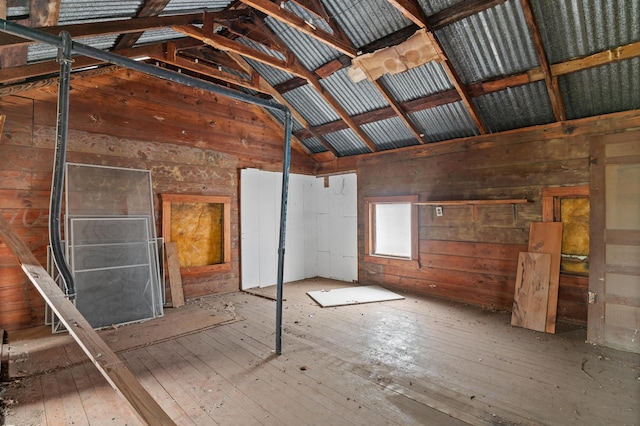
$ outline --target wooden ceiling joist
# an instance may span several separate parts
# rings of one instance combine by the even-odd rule
[[[405,17],[413,22],[421,28],[425,28],[434,46],[438,52],[442,60],[441,64],[454,87],[458,92],[462,101],[475,124],[480,134],[486,134],[487,130],[485,125],[477,108],[470,97],[466,88],[456,71],[451,64],[439,41],[427,23],[427,19],[421,7],[416,0],[386,0],[399,10]]]
[[[312,24],[307,22],[296,14],[291,12],[268,0],[240,0],[245,4],[285,24],[300,31],[334,49],[342,53],[351,57],[357,56],[357,51],[351,43],[333,35],[328,33]]]
[[[38,62],[31,64],[16,67],[0,69],[0,83],[8,83],[22,80],[28,78],[40,77],[59,73],[60,67],[57,61],[52,60],[50,61]],[[131,58],[159,55],[164,53],[163,43],[146,45],[112,52],[123,56]],[[100,65],[105,62],[84,56],[74,57],[72,65],[72,69],[80,69]]]
[[[145,0],[139,9],[136,17],[141,18],[150,17],[159,15],[162,12],[169,2],[169,0]],[[137,32],[133,33],[124,34],[119,38],[113,49],[119,49],[130,48],[134,46],[138,39],[142,36],[143,32]]]
[[[39,30],[52,35],[57,35],[62,31],[66,31],[70,33],[72,38],[96,36],[115,34],[121,34],[163,28],[175,25],[185,25],[202,23],[202,14],[198,13],[196,14],[189,14],[160,17],[142,18],[135,18],[119,21],[111,21],[83,24],[76,24],[56,26],[44,28],[39,28]],[[0,46],[15,45],[19,46],[34,43],[33,41],[6,33],[0,31]]]
[[[324,20],[331,28],[335,36],[349,45],[353,46],[347,35],[342,28],[336,21],[334,18],[329,15],[324,6],[320,0],[289,0],[306,10]]]
[[[215,48],[223,51],[236,53],[273,67],[280,70],[298,75],[290,65],[287,60],[280,59],[242,44],[236,41],[213,33],[205,35],[202,29],[189,25],[183,26],[176,26],[172,28],[176,31],[197,39]]]
[[[262,93],[269,94],[269,92],[264,90],[258,85],[251,81],[229,73],[222,71],[215,67],[191,60],[178,55],[174,44],[168,41],[167,45],[168,47],[165,55],[151,56],[154,59],[172,64],[180,68],[187,69],[197,73],[202,74],[227,83],[246,88]]]
[[[547,90],[556,121],[565,121],[567,117],[566,111],[558,82],[558,77],[553,75],[547,58],[542,39],[529,0],[521,0],[524,16],[528,26],[543,74]]]
[[[410,119],[399,103],[395,99],[388,89],[380,79],[373,81],[374,85],[383,96],[398,117],[414,136],[418,142],[425,143],[424,135],[420,131],[417,127]]]
[[[257,85],[263,90],[271,95],[276,100],[290,109],[293,118],[294,118],[303,126],[308,129],[311,136],[317,138],[324,147],[336,157],[338,156],[337,151],[318,133],[312,130],[311,126],[305,118],[271,85],[255,71],[251,65],[240,55],[232,52],[228,52],[228,55],[242,67],[246,73],[251,73],[257,76]],[[300,142],[301,145],[305,145]]]

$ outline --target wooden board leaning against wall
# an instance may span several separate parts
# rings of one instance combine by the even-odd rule
[[[365,197],[373,197],[418,194],[421,201],[479,199],[528,198],[532,203],[514,208],[508,205],[478,207],[474,218],[471,206],[443,207],[443,216],[436,216],[434,207],[421,207],[419,211],[419,267],[397,264],[367,263],[361,254],[359,262],[360,282],[376,283],[496,309],[511,310],[513,299],[518,253],[527,250],[530,223],[543,221],[542,202],[542,189],[552,187],[589,186],[589,135],[640,127],[640,114],[636,112],[575,121],[576,125],[564,123],[495,135],[488,135],[429,146],[422,146],[388,154],[377,154],[360,158],[350,166],[357,168],[359,180],[359,206]],[[560,275],[557,315],[559,321],[586,323],[588,279],[585,275]],[[359,252],[363,254],[365,229],[361,212],[359,218]]]

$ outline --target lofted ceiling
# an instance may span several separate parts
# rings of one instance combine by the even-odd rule
[[[293,112],[295,141],[309,154],[320,161],[527,127],[627,110],[640,109],[640,0],[291,0],[283,1],[255,0],[228,1],[220,0],[1,0],[0,11],[8,20],[57,34],[64,29],[81,43],[152,63],[288,105]],[[0,32],[0,94],[12,93],[44,82],[58,72],[55,49]],[[76,57],[73,65],[77,72],[89,75],[104,64],[91,58]]]

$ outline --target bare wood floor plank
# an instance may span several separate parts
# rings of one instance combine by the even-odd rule
[[[556,336],[510,326],[508,313],[487,311],[454,303],[408,295],[406,300],[326,309],[319,308],[304,292],[329,287],[336,288],[353,285],[318,279],[285,285],[283,356],[273,356],[275,302],[239,292],[211,297],[211,303],[230,303],[244,320],[125,352],[122,357],[164,408],[178,407],[170,413],[182,423],[234,425],[395,425],[418,424],[458,425],[463,421],[472,424],[598,425],[607,424],[637,424],[640,393],[637,384],[640,356],[585,344],[583,330],[559,328]],[[82,395],[85,385],[81,368],[85,368],[95,388],[101,388],[104,381],[89,364],[58,370],[54,374],[71,374],[90,424],[96,424],[88,412],[96,401]],[[124,402],[105,399],[105,406],[124,409],[111,424],[138,424]],[[32,407],[38,407],[38,400],[56,399],[44,387],[30,384]],[[7,395],[26,396],[17,386],[8,388]],[[42,375],[21,379],[39,383]],[[59,356],[54,348],[47,348],[52,356]]]
[[[167,342],[166,346],[185,362],[181,365],[183,376],[192,387],[192,391],[197,394],[203,407],[216,407],[215,413],[217,420],[223,420],[228,417],[248,425],[258,424],[273,425],[281,424],[275,417],[269,416],[267,412],[231,383],[220,375],[209,365],[184,346],[182,341]]]

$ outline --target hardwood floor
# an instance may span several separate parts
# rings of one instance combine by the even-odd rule
[[[510,314],[406,294],[405,300],[321,309],[306,295],[307,291],[349,286],[343,283],[320,278],[285,284],[283,355],[273,355],[275,304],[272,300],[240,292],[191,301],[191,305],[223,306],[227,315],[231,309],[241,320],[145,345],[132,336],[128,348],[119,340],[119,355],[159,403],[179,425],[457,425],[461,424],[640,425],[640,356],[584,343],[585,333],[582,327],[559,324],[556,336],[510,326]],[[27,374],[0,389],[6,425],[139,424],[138,420],[90,363],[80,362],[71,345],[60,336],[37,337],[39,344],[17,340],[21,334],[32,340],[37,338],[27,332],[10,334],[12,371]],[[174,315],[189,305],[149,323],[170,324]],[[24,354],[25,347],[42,349]]]

